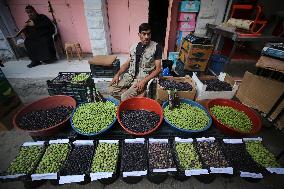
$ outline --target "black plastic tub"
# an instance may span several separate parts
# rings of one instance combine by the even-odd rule
[[[169,176],[168,173],[155,173],[151,172],[153,173],[148,173],[147,175],[147,179],[151,182],[155,184],[159,184],[165,181],[168,177]]]
[[[18,181],[22,181],[23,183],[28,182],[26,183],[36,182],[31,180],[31,174],[36,170],[38,165],[42,158],[45,152],[47,145],[46,141],[45,143],[44,141],[42,147],[43,148],[41,153],[38,159],[34,165],[34,166],[30,173],[14,178],[12,178],[0,179],[1,182],[7,182]],[[3,172],[5,173],[1,173],[1,176],[5,176],[10,175],[6,173],[8,172]],[[18,156],[20,151],[23,146],[21,146],[19,150],[17,155],[12,161]],[[12,163],[11,161],[10,163]]]
[[[204,174],[206,175],[196,175],[195,178],[200,182],[204,183],[205,184],[209,184],[213,182],[216,178],[216,175],[214,174],[207,174],[209,175]]]
[[[67,176],[65,175],[64,174],[64,169],[66,165],[67,167],[68,161],[70,156],[76,148],[78,146],[91,146],[89,152],[90,150],[90,154],[87,156],[90,161],[87,169],[80,173],[73,173],[73,175],[80,175],[85,174],[84,179],[83,181],[79,182],[73,182],[80,185],[84,185],[90,183],[91,181],[89,174],[89,172],[91,165],[92,161],[92,157],[93,157],[96,145],[95,141],[93,141],[89,140],[87,144],[74,144],[75,141],[79,141],[77,140],[70,142],[71,148],[72,149],[69,153],[65,162],[62,168],[59,173],[59,176]],[[77,163],[80,164],[80,160],[79,158]],[[77,156],[76,160],[78,158]]]
[[[118,153],[116,165],[115,170],[111,177],[98,179],[97,181],[98,181],[103,184],[106,185],[108,185],[114,183],[119,177],[119,169],[120,155],[120,151],[121,145],[119,141],[118,142]],[[96,152],[96,149],[93,156],[93,159],[91,165],[90,172],[91,174],[92,164],[93,163]],[[98,145],[100,141],[98,141],[96,147],[97,150],[97,145]]]
[[[155,184],[159,184],[165,181],[170,175],[174,175],[176,171],[158,172],[153,172],[153,167],[151,167],[150,162],[151,157],[150,154],[150,147],[151,143],[150,142],[150,138],[147,142],[148,154],[148,170],[149,170],[147,175],[147,179],[151,182]],[[163,143],[169,145],[164,147],[169,148],[170,153],[170,157],[168,157],[172,159],[172,166],[168,168],[175,168],[176,170],[176,164],[174,158],[172,147],[172,143],[170,139],[169,138],[167,142],[161,142]],[[158,141],[157,141],[153,143],[162,143]],[[159,139],[152,139],[155,140],[161,140]],[[157,157],[160,154],[156,154]]]
[[[121,155],[121,164],[120,173],[122,176],[122,180],[125,182],[129,184],[134,184],[138,183],[143,180],[144,176],[145,175],[139,176],[131,176],[123,177],[123,173],[126,172],[130,172],[128,171],[124,171],[124,165],[128,162],[124,162],[125,145],[126,145],[125,141],[122,142]],[[147,146],[145,140],[143,146],[141,150],[142,150],[142,154],[144,154],[144,156],[140,159],[143,160],[144,160],[145,165],[145,169],[147,169],[148,162],[147,153]],[[136,171],[138,170],[134,170],[132,171]],[[146,170],[142,170],[140,171],[144,171]]]
[[[177,171],[174,173],[173,173],[172,177],[177,180],[182,182],[187,180],[191,177],[190,176],[186,176],[185,174],[185,170],[183,170],[180,164],[178,156],[176,150],[175,142],[176,144],[175,140],[172,144],[172,148],[171,146],[174,161],[176,165]]]

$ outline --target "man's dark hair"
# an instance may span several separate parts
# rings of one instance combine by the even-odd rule
[[[139,33],[143,32],[141,31],[146,31],[151,30],[151,26],[147,23],[142,23],[139,27]]]
[[[35,11],[35,9],[32,5],[28,5],[24,8],[27,9]]]

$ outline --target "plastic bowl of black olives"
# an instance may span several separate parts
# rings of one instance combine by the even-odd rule
[[[76,107],[76,101],[72,97],[64,95],[56,95],[41,99],[30,104],[25,106],[16,113],[13,118],[13,123],[14,127],[20,130],[27,132],[31,136],[49,136],[57,133],[61,130],[68,126],[68,121],[74,108]]]
[[[159,103],[152,99],[144,97],[134,97],[121,102],[118,108],[117,115],[118,120],[122,128],[127,132],[133,135],[142,136],[147,135],[153,132],[159,128],[160,127],[163,120],[163,111]]]

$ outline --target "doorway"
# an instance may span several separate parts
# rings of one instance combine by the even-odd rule
[[[168,8],[169,4],[169,0],[149,0],[149,16],[148,21],[151,27],[152,31],[152,35],[151,39],[156,42],[163,46],[165,45],[166,30],[167,26]]]

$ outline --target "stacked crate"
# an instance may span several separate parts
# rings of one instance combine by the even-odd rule
[[[196,20],[196,14],[198,13],[200,4],[200,1],[181,1],[180,4],[178,20],[177,39],[176,45],[177,43],[177,49],[179,49],[181,45],[182,39],[186,36],[191,32],[194,32],[195,28]]]
[[[197,37],[191,34],[189,34],[189,35],[184,38],[183,38],[179,53],[179,59],[184,65],[184,70],[191,71],[197,71],[197,72],[201,71],[205,71],[210,57],[213,50],[213,46],[208,39]],[[198,39],[203,41],[202,43],[198,43],[198,40],[195,40],[195,38],[199,38]]]

